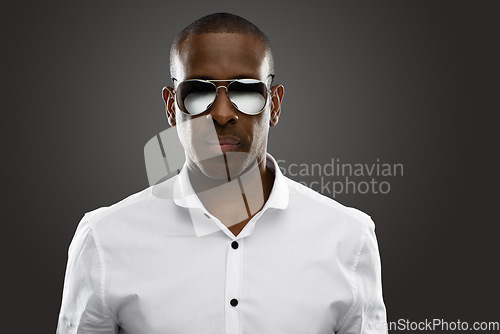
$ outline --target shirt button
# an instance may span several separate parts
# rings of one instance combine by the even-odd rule
[[[204,213],[205,217],[209,218],[210,220],[210,216],[206,213]]]
[[[230,304],[231,306],[236,307],[238,304],[238,300],[233,298],[232,300],[231,298]]]
[[[231,246],[233,249],[237,249],[239,245],[237,241],[233,241],[231,244]]]

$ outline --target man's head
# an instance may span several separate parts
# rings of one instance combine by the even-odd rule
[[[230,166],[232,174],[238,175],[256,160],[261,165],[265,165],[265,157],[269,127],[277,124],[279,118],[284,89],[281,85],[271,86],[274,75],[273,59],[268,39],[257,27],[239,16],[225,13],[218,13],[203,17],[185,28],[176,38],[171,48],[170,67],[174,87],[164,87],[163,94],[169,124],[177,127],[180,140],[185,150],[188,167],[193,170],[198,169],[209,177],[219,179],[227,178],[227,171],[221,153],[219,159],[204,160],[207,151],[230,152],[242,152],[235,155],[240,157]],[[237,109],[231,102],[224,88],[234,79],[255,79],[263,82],[268,90],[266,103],[261,112],[255,115],[249,115]],[[181,82],[191,79],[220,80],[215,82],[217,95],[213,102],[205,112],[194,116],[181,109],[176,101],[178,87]],[[215,142],[208,135],[216,132]]]

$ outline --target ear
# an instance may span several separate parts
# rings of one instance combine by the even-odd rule
[[[175,96],[174,89],[171,87],[165,86],[162,90],[162,96],[165,104],[166,110],[166,114],[168,121],[168,122],[173,128],[176,124],[175,111]]]
[[[281,111],[281,104],[283,99],[284,93],[284,86],[280,84],[276,85],[271,88],[271,104],[270,125],[271,127],[275,126],[278,122]]]

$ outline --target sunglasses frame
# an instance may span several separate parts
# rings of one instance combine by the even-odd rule
[[[224,88],[226,92],[226,96],[233,106],[234,108],[243,113],[251,116],[260,114],[265,108],[268,103],[269,96],[271,96],[271,90],[266,83],[260,80],[251,78],[227,79],[229,80],[222,79],[214,80],[202,79],[198,79],[194,78],[192,79],[184,80],[177,85],[177,87],[183,83],[192,81],[203,82],[209,83],[215,87],[215,92],[216,94],[214,100],[210,104],[206,110],[201,113],[194,115],[188,112],[183,110],[179,104],[177,96],[177,88],[174,89],[175,101],[177,106],[184,114],[192,116],[196,116],[201,114],[209,110],[217,98],[218,94],[219,88]],[[261,83],[266,87],[267,94],[265,103],[261,109],[255,114],[250,114],[237,108],[233,102],[229,97],[228,93],[228,89],[231,84],[235,82],[240,82],[244,80],[252,80],[256,82]],[[216,83],[218,82],[228,82],[228,85],[223,85],[217,86]],[[177,80],[178,79],[172,78],[174,85]],[[270,75],[272,81],[275,75]]]

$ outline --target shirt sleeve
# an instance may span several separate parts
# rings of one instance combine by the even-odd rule
[[[378,246],[374,229],[376,225],[370,220],[358,251],[357,257],[352,268],[353,274],[352,286],[355,298],[353,305],[350,310],[342,320],[340,324],[340,330],[336,333],[343,334],[387,334],[386,310],[383,299],[381,277],[381,264]]]
[[[103,269],[99,256],[98,250],[89,224],[87,219],[84,215],[78,226],[68,251],[68,261],[65,276],[62,300],[56,334],[67,334],[106,333],[113,334],[117,333],[117,327],[105,303],[102,287]]]

